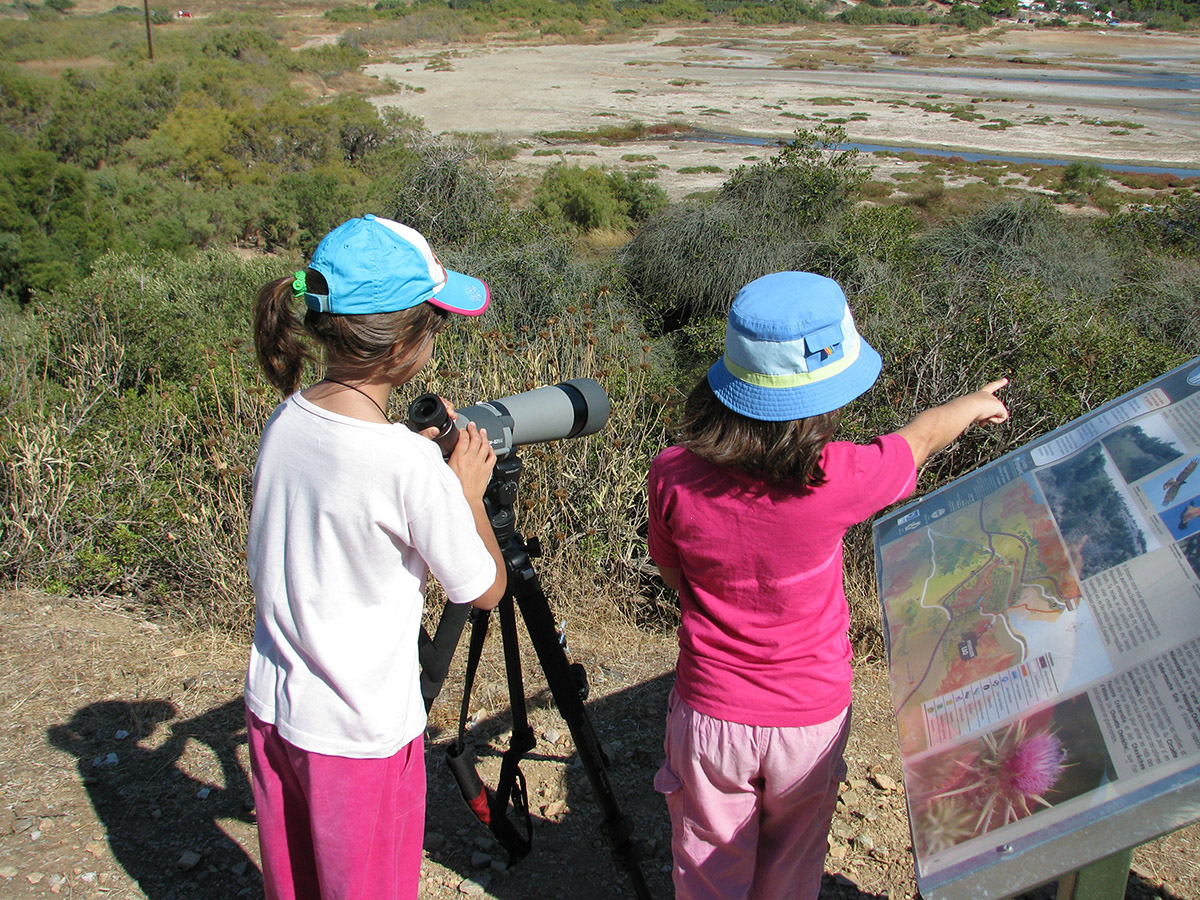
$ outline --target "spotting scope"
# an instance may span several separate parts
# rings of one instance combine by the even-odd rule
[[[457,441],[457,430],[472,422],[487,432],[488,439],[497,457],[502,459],[522,445],[593,434],[605,426],[610,410],[609,398],[603,387],[593,379],[579,378],[491,401],[482,402],[456,410],[457,418],[451,421],[440,397],[432,393],[421,394],[410,404],[407,424],[414,432],[437,426],[439,433],[435,439],[447,457]]]

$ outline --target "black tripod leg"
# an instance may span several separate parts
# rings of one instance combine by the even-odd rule
[[[447,676],[452,659],[472,607],[468,604],[446,603],[432,639],[423,628],[418,642],[421,671],[421,690],[427,713],[438,695]]]
[[[616,858],[629,875],[636,898],[650,900],[649,888],[640,865],[640,853],[633,836],[632,823],[621,811],[610,781],[604,756],[566,652],[558,641],[553,615],[536,575],[523,550],[518,550],[518,564],[509,566],[509,589],[518,604],[534,648],[561,716],[570,730],[603,817],[602,830]]]

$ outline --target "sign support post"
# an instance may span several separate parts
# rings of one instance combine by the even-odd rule
[[[1133,850],[1129,849],[1099,860],[1064,876],[1059,880],[1056,900],[1124,900],[1128,878],[1132,862]]]

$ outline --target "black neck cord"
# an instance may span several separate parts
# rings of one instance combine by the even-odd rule
[[[326,376],[323,381],[335,384],[357,392],[368,399],[379,411],[388,424],[391,424],[391,420],[384,408],[368,394],[355,386]]]

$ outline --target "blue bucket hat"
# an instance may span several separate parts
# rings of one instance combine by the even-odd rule
[[[484,281],[445,268],[436,257],[425,238],[413,228],[388,219],[367,215],[347,221],[331,231],[318,246],[308,267],[324,276],[328,289],[327,295],[309,292],[304,272],[297,272],[293,288],[311,310],[339,314],[360,314],[402,311],[426,302],[443,309],[465,315],[478,315],[486,309],[490,300],[489,289]]]
[[[719,400],[728,408],[750,418],[769,421],[788,421],[823,414],[839,408],[871,388],[882,368],[880,355],[859,336],[843,291],[834,280],[812,273],[782,272],[761,277],[743,287],[734,300],[727,322],[725,353],[708,371],[708,381]]]

